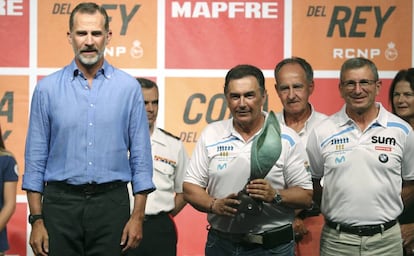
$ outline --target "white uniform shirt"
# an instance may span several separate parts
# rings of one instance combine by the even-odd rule
[[[313,129],[319,125],[322,121],[328,117],[328,116],[322,113],[314,111],[314,107],[310,104],[311,108],[311,114],[307,120],[306,121],[304,126],[302,130],[298,132],[298,134],[304,147],[306,147],[307,142],[309,135]],[[286,126],[286,124],[283,112],[284,111],[276,113],[277,118],[280,123],[281,124]],[[305,165],[305,166],[309,167],[309,163],[308,158],[306,158]]]
[[[250,176],[250,151],[254,137],[245,142],[233,126],[233,119],[210,123],[202,132],[191,158],[184,181],[195,184],[207,189],[209,195],[218,198],[223,198],[232,193],[237,193],[244,188]],[[304,165],[306,154],[298,136],[293,130],[285,126],[281,126],[282,140],[282,149],[280,157],[265,178],[270,181],[273,188],[282,189],[294,186],[299,186],[305,189],[312,189],[311,178]],[[214,228],[224,232],[237,233],[258,233],[293,222],[294,214],[294,209],[268,203],[264,203],[263,212],[257,216],[241,214],[233,218],[214,214],[208,214],[209,224]]]
[[[162,212],[168,212],[174,209],[175,205],[174,201],[175,193],[182,193],[183,191],[182,186],[183,180],[188,163],[188,156],[182,142],[178,139],[156,128],[151,136],[151,140],[154,172],[153,173],[153,180],[156,190],[148,195],[145,210],[145,214],[153,215]]]
[[[378,116],[365,131],[361,131],[357,125],[345,114],[345,105],[340,111],[323,121],[311,134],[306,148],[312,169],[312,177],[317,178],[324,177],[324,183],[321,206],[321,210],[327,220],[352,225],[367,225],[384,223],[396,219],[402,211],[403,207],[401,196],[402,179],[407,180],[414,180],[414,134],[409,124],[386,110],[381,104],[377,103],[380,110]]]

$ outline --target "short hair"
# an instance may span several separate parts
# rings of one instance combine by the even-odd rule
[[[403,69],[399,71],[398,72],[395,76],[391,83],[389,91],[389,101],[391,105],[392,109],[392,111],[394,114],[396,113],[394,104],[393,103],[393,96],[395,89],[397,83],[401,81],[407,81],[410,85],[411,88],[414,92],[414,68],[411,68],[407,69]]]
[[[359,57],[355,58],[352,58],[347,60],[342,64],[340,72],[340,80],[342,81],[344,73],[349,70],[362,68],[363,67],[368,66],[374,76],[374,80],[377,81],[379,78],[378,71],[376,65],[370,60],[365,58]]]
[[[253,76],[257,79],[259,86],[260,91],[263,96],[265,92],[265,79],[262,71],[257,67],[252,65],[246,64],[242,64],[236,66],[229,70],[225,77],[224,92],[225,95],[228,91],[229,82],[236,79],[240,79],[249,76]]]
[[[89,2],[85,2],[77,5],[73,10],[70,15],[69,24],[69,31],[72,31],[74,24],[74,18],[75,14],[79,12],[80,13],[94,14],[98,12],[104,16],[105,22],[104,27],[106,32],[110,31],[109,30],[109,18],[105,8],[96,4],[97,3]]]
[[[135,79],[140,83],[142,89],[143,88],[147,89],[156,88],[158,91],[158,87],[157,84],[153,81],[142,77],[139,77]]]
[[[287,64],[296,64],[300,65],[305,72],[307,82],[310,83],[312,83],[314,78],[314,72],[312,67],[305,59],[298,57],[294,57],[284,59],[278,63],[275,67],[274,72],[274,76],[277,83],[278,81],[278,75],[281,69],[281,68]]]

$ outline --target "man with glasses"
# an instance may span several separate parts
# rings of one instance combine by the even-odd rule
[[[414,133],[409,124],[389,112],[379,103],[375,101],[381,87],[376,66],[372,61],[362,58],[353,58],[344,62],[341,68],[339,90],[345,104],[341,110],[323,121],[310,135],[307,144],[307,151],[310,163],[314,185],[315,198],[321,202],[321,210],[325,218],[325,224],[322,232],[320,248],[321,255],[402,255],[402,244],[400,228],[396,220],[403,209],[403,201],[407,199],[401,188],[403,180],[414,180]],[[324,177],[322,187],[320,181]],[[403,190],[410,189],[404,186]]]

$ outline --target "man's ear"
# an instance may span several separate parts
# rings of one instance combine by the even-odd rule
[[[262,97],[263,101],[262,107],[263,106],[264,106],[265,103],[268,97],[268,94],[266,89],[265,89]]]
[[[315,86],[313,79],[311,83],[309,83],[308,87],[309,85],[309,95],[311,95],[313,93]]]
[[[69,43],[72,44],[72,36],[70,32],[67,32],[67,38]]]
[[[110,29],[106,35],[107,39],[107,43],[111,40],[112,36],[112,32]]]

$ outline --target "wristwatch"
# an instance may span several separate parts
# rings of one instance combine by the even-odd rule
[[[272,202],[277,205],[280,205],[282,202],[282,198],[279,192],[279,190],[276,190],[276,192],[275,197],[274,197]]]
[[[28,218],[28,222],[31,224],[35,223],[37,220],[42,219],[43,219],[43,215],[39,214],[35,214],[35,215],[30,214]]]

